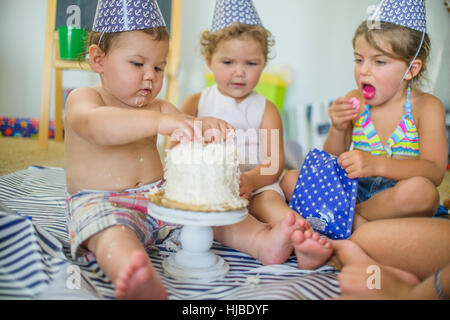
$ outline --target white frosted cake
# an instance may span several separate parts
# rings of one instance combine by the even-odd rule
[[[180,144],[167,152],[164,178],[166,182],[161,195],[161,205],[174,208],[196,211],[227,211],[240,209],[248,205],[248,200],[239,196],[239,182],[240,174],[236,146],[232,143],[214,143],[206,144],[199,142],[189,142],[191,143]]]

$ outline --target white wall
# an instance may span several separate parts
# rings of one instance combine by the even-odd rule
[[[285,106],[294,107],[317,101],[332,99],[344,94],[354,87],[352,50],[351,41],[355,28],[366,16],[366,8],[376,0],[253,0],[264,24],[272,32],[276,41],[269,67],[278,66],[288,66],[293,70],[294,79],[288,91]],[[31,117],[39,117],[39,111],[45,25],[46,0],[0,0],[0,98],[0,116]],[[190,94],[203,89],[205,65],[199,51],[199,36],[202,31],[210,27],[214,4],[214,0],[183,0],[182,45],[182,53],[179,71],[180,95],[180,102]],[[433,91],[450,107],[450,68],[449,64],[450,50],[450,17],[441,0],[427,0],[428,27],[433,47],[430,69]],[[71,87],[94,84],[99,81],[95,74],[81,71],[65,71],[64,76],[64,87]]]
[[[39,118],[43,56],[46,24],[46,0],[0,0],[0,85],[0,116]],[[98,82],[98,76],[90,72],[74,71],[65,71],[63,77],[63,85],[67,88],[85,85],[92,85]],[[54,111],[52,102],[51,119]]]
[[[42,68],[44,35],[45,25],[45,1],[25,1],[27,0],[16,1],[0,0],[0,83],[0,116],[35,116],[39,114],[40,83]],[[27,19],[24,19],[23,15],[31,11],[33,14],[27,15]]]
[[[367,8],[377,2],[373,0],[253,0],[264,25],[272,32],[276,42],[273,52],[274,57],[269,63],[268,68],[275,66],[288,66],[293,70],[294,80],[287,94],[285,105],[291,107],[318,101],[333,99],[348,92],[355,87],[353,75],[353,50],[351,41],[356,28],[366,17]],[[179,73],[180,85],[180,100],[203,87],[203,75],[206,67],[199,52],[198,37],[204,29],[210,28],[214,4],[213,0],[184,0],[183,5],[182,55]],[[450,16],[446,11],[442,1],[438,0],[427,0],[428,27],[433,46],[430,69],[432,81],[440,78],[435,91],[450,109],[450,68]],[[445,47],[443,54],[448,59],[441,59],[444,64],[440,69],[435,67],[435,56]]]
[[[276,42],[272,52],[273,59],[268,63],[268,68],[273,66],[290,67],[293,72],[294,80],[287,95],[286,105],[296,105],[336,96],[346,91],[352,87],[352,50],[351,43],[352,33],[363,17],[368,1],[354,0],[335,1],[329,0],[280,0],[276,1],[264,0],[253,0],[256,6],[265,27],[271,31]],[[198,40],[183,35],[183,48],[185,48],[180,70],[180,81],[193,81],[180,92],[180,96],[185,96],[193,91],[201,89],[202,82],[198,83],[198,79],[202,79],[205,68],[203,60],[199,55]],[[184,1],[183,10],[191,16],[201,8],[201,17],[194,24],[183,31],[199,35],[202,30],[210,27],[214,1],[196,0]],[[353,12],[361,12],[360,15],[346,13],[345,5],[353,5]],[[333,78],[334,74],[340,74],[340,78]],[[207,1],[208,5],[200,6]]]

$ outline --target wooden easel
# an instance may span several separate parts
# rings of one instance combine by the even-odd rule
[[[92,71],[88,62],[61,60],[59,54],[59,45],[58,34],[55,30],[57,7],[57,0],[47,0],[47,14],[44,50],[44,58],[42,76],[42,82],[40,108],[40,117],[38,143],[40,150],[45,151],[48,149],[48,138],[51,90],[52,90],[52,76],[53,68],[55,71],[55,86],[54,90],[55,94],[55,141],[63,141],[63,123],[62,114],[63,106],[62,79],[64,70],[79,70]],[[166,99],[177,106],[178,100],[178,83],[176,75],[178,68],[180,53],[181,12],[182,0],[172,0],[171,17],[171,23],[170,27],[171,33],[170,48],[168,61]]]

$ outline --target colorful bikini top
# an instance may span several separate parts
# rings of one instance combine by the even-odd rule
[[[419,157],[419,136],[411,112],[410,96],[411,88],[408,86],[406,101],[404,105],[406,114],[402,118],[401,122],[392,135],[387,141],[385,146],[383,146],[380,139],[370,118],[370,107],[367,103],[365,106],[365,110],[355,124],[353,128],[352,139],[354,149],[370,152],[373,155],[387,155],[388,159],[394,155]]]

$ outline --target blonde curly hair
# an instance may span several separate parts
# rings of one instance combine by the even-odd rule
[[[274,45],[274,41],[270,32],[261,26],[255,25],[249,25],[236,22],[226,28],[219,30],[212,34],[209,30],[203,32],[200,39],[201,53],[207,61],[210,61],[220,42],[225,40],[238,39],[244,37],[249,37],[259,42],[263,50],[263,54],[265,59],[265,63],[268,63],[270,48]]]

